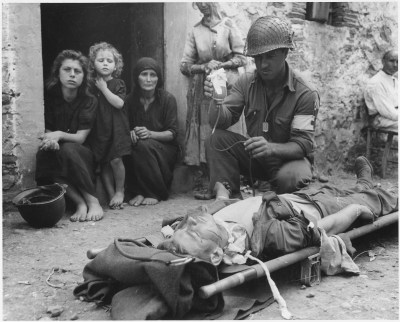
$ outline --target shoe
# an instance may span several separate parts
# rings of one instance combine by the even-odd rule
[[[258,190],[261,192],[271,191],[272,189],[271,184],[267,181],[260,181],[262,180],[258,181]]]
[[[362,190],[365,189],[370,189],[374,187],[373,180],[372,175],[373,177],[373,170],[372,166],[366,157],[362,156],[361,156],[356,159],[355,164],[355,171],[357,178],[356,187],[357,187]]]
[[[371,164],[366,157],[362,156],[358,156],[355,162],[355,172],[358,180],[363,179],[372,182],[373,170],[373,168]]]

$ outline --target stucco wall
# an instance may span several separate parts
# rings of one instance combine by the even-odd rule
[[[39,143],[38,137],[44,130],[43,105],[43,89],[40,26],[40,11],[39,4],[3,4],[2,11],[2,95],[2,102],[3,120],[2,124],[3,192],[4,201],[10,198],[21,188],[34,185],[35,154]]]

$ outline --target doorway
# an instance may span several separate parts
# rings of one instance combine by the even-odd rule
[[[132,69],[139,58],[145,56],[156,59],[164,71],[164,41],[163,18],[163,3],[41,3],[41,10],[43,72],[45,80],[49,75],[52,63],[59,52],[65,49],[73,49],[78,50],[87,55],[91,45],[103,41],[110,43],[120,51],[124,60],[124,67],[121,77],[125,82],[129,93],[132,86]]]

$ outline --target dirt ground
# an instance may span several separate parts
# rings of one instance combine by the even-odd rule
[[[127,207],[123,210],[107,210],[104,219],[98,222],[71,223],[66,215],[54,228],[40,229],[31,228],[22,218],[17,211],[3,211],[3,320],[110,320],[110,312],[108,307],[98,307],[93,303],[83,302],[73,296],[72,291],[82,280],[82,269],[87,262],[86,253],[88,249],[107,246],[115,237],[138,238],[153,233],[159,228],[163,217],[178,213],[183,215],[189,209],[205,203],[194,199],[190,193],[172,195],[170,199],[157,205],[137,208]],[[287,278],[278,274],[278,287],[295,319],[332,320],[372,320],[376,319],[399,320],[398,230],[396,224],[388,228],[359,239],[354,244],[357,249],[355,261],[361,271],[360,276],[343,276],[323,277],[321,283],[305,289],[295,277]],[[261,320],[281,320],[278,307],[276,302],[267,308],[249,316],[248,319]],[[329,177],[330,182],[346,187],[354,183],[354,178],[348,174],[342,174],[334,177]],[[377,179],[386,189],[397,184],[397,176],[384,180]],[[60,315],[51,318],[50,310],[57,315],[56,311],[62,311]]]

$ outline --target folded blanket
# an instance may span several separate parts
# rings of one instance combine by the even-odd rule
[[[198,261],[178,266],[167,265],[161,262],[136,260],[125,257],[117,250],[113,243],[108,248],[100,253],[85,266],[83,273],[84,283],[75,288],[74,295],[78,297],[82,296],[88,301],[100,302],[106,304],[112,303],[112,317],[118,319],[126,318],[131,320],[141,319],[181,318],[191,310],[198,310],[202,312],[216,312],[221,311],[224,305],[222,294],[218,294],[208,299],[200,299],[197,292],[200,287],[214,282],[219,278],[216,268],[212,265],[202,261]],[[134,257],[148,258],[168,261],[181,258],[169,252],[149,247],[140,247],[130,242],[124,242],[119,244],[123,251]]]

